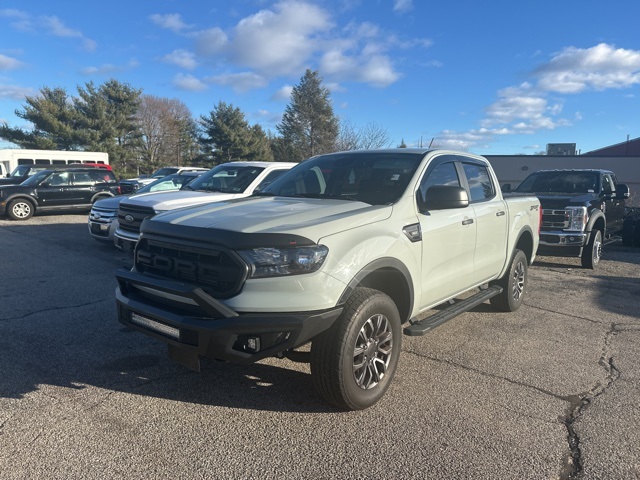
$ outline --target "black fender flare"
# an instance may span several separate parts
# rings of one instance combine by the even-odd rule
[[[108,192],[98,192],[91,198],[91,202],[92,204],[101,199],[113,197],[116,196]]]
[[[37,199],[27,194],[22,193],[18,193],[8,197],[5,201],[7,206],[12,202],[15,200],[20,199],[28,201],[33,206],[34,212],[34,214],[37,210],[39,206]]]
[[[409,270],[404,263],[397,259],[392,257],[383,257],[372,261],[366,265],[355,274],[343,292],[338,301],[337,305],[343,305],[352,293],[362,282],[371,273],[382,269],[389,268],[396,270],[404,277],[407,287],[409,299],[408,314],[409,316],[413,308],[415,296],[411,274]],[[403,322],[407,320],[403,318]]]

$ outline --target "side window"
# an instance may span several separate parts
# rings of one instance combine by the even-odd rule
[[[89,186],[94,184],[95,182],[89,173],[79,172],[77,172],[72,175],[74,176],[73,181],[74,185],[79,186]]]
[[[69,172],[56,172],[49,176],[47,183],[51,186],[68,186],[70,182],[69,181]]]
[[[602,189],[603,193],[607,194],[611,194],[615,191],[614,190],[610,176],[606,174],[602,176]]]
[[[488,171],[487,167],[483,165],[467,163],[463,163],[463,168],[469,186],[471,202],[477,202],[487,200],[495,196],[495,190]]]
[[[282,169],[280,170],[275,170],[268,173],[261,183],[257,186],[255,190],[260,190],[262,189],[271,183],[277,178],[281,176],[282,174],[286,172],[286,170]]]
[[[449,186],[461,186],[457,172],[457,171],[453,162],[446,162],[438,165],[422,179],[419,189],[420,202],[424,203],[426,192],[432,186],[442,185]]]

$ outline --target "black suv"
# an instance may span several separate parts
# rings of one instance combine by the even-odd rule
[[[26,220],[38,212],[64,210],[89,210],[95,201],[119,194],[117,179],[112,171],[94,167],[67,167],[43,170],[31,176],[19,185],[12,185],[0,186],[0,215],[6,215],[15,220]]]

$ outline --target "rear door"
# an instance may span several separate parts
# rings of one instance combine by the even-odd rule
[[[494,278],[501,270],[506,260],[508,223],[507,206],[497,192],[497,186],[493,181],[488,166],[479,160],[470,157],[458,156],[462,166],[471,204],[473,208],[476,225],[476,245],[474,253],[474,271],[473,276],[476,284]]]
[[[625,199],[615,196],[615,192],[617,188],[617,179],[612,173],[606,172],[602,174],[601,180],[603,192],[605,196],[604,205],[605,203],[605,211],[607,234],[614,234],[621,232],[623,223],[624,215]]]
[[[75,205],[91,205],[91,200],[95,192],[95,188],[96,181],[92,176],[90,172],[72,172],[72,183],[66,188],[66,196],[70,204]]]

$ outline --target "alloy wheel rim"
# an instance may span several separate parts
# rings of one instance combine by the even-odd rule
[[[514,270],[514,274],[513,275],[514,279],[512,291],[514,301],[519,301],[524,291],[525,277],[525,268],[523,263],[519,262]]]
[[[357,336],[355,343],[353,357],[353,374],[357,385],[364,390],[370,389],[379,384],[386,374],[390,363],[393,347],[393,336],[389,320],[383,314],[375,314],[365,322]]]

